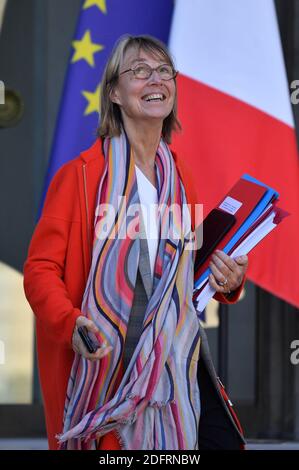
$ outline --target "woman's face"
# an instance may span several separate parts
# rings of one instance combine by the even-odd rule
[[[111,96],[112,101],[119,105],[123,116],[124,124],[127,118],[140,121],[141,120],[156,122],[160,120],[162,125],[164,120],[171,112],[173,108],[176,90],[174,78],[166,81],[161,79],[157,71],[154,71],[148,79],[139,79],[135,77],[133,72],[130,71],[119,76],[118,82]],[[148,64],[151,68],[155,68],[165,63],[165,59],[154,56],[144,51],[131,48],[127,51],[120,66],[120,73],[130,68],[134,68],[139,64]]]

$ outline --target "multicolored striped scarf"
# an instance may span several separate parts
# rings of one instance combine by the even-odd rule
[[[127,369],[119,381],[122,370],[122,359],[128,323],[133,301],[140,252],[139,223],[139,200],[134,161],[126,135],[104,140],[105,168],[99,184],[95,220],[95,233],[91,267],[82,303],[82,313],[94,321],[101,333],[98,337],[99,341],[113,346],[113,351],[97,362],[91,362],[76,353],[69,380],[65,408],[63,435],[58,436],[61,449],[97,449],[97,438],[112,430],[117,434],[123,449],[141,449],[196,449],[200,411],[200,399],[197,375],[200,341],[198,318],[192,301],[194,253],[190,248],[191,221],[184,188],[167,144],[161,138],[155,161],[158,195],[158,225],[160,234],[154,272],[153,291],[145,310],[141,336]],[[104,209],[109,207],[112,212],[109,224]]]

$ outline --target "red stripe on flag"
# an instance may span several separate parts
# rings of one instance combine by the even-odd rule
[[[299,307],[299,260],[298,247],[299,225],[299,163],[294,129],[269,115],[231,96],[184,76],[180,75],[178,79],[179,116],[183,129],[181,133],[174,136],[172,147],[178,155],[191,165],[199,203],[204,203],[204,216],[213,208],[243,173],[248,173],[276,189],[280,195],[280,206],[292,214],[252,251],[248,273],[248,278],[266,290],[294,305]]]

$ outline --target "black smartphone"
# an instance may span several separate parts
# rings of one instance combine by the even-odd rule
[[[213,252],[219,243],[226,234],[235,223],[237,218],[233,215],[220,209],[213,209],[202,222],[202,231],[198,232],[201,234],[202,232],[203,241],[202,246],[197,250],[195,262],[195,270],[199,268]]]
[[[95,353],[100,346],[94,334],[90,332],[89,332],[85,326],[82,326],[78,327],[78,333],[89,353]]]

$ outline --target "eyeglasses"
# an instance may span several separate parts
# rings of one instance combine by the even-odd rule
[[[138,64],[136,67],[128,69],[120,73],[119,76],[130,71],[133,72],[135,78],[144,80],[150,78],[153,72],[156,71],[161,79],[166,81],[176,78],[178,71],[174,70],[172,66],[168,64],[162,64],[155,68],[150,67],[148,64],[144,63],[145,64]]]

